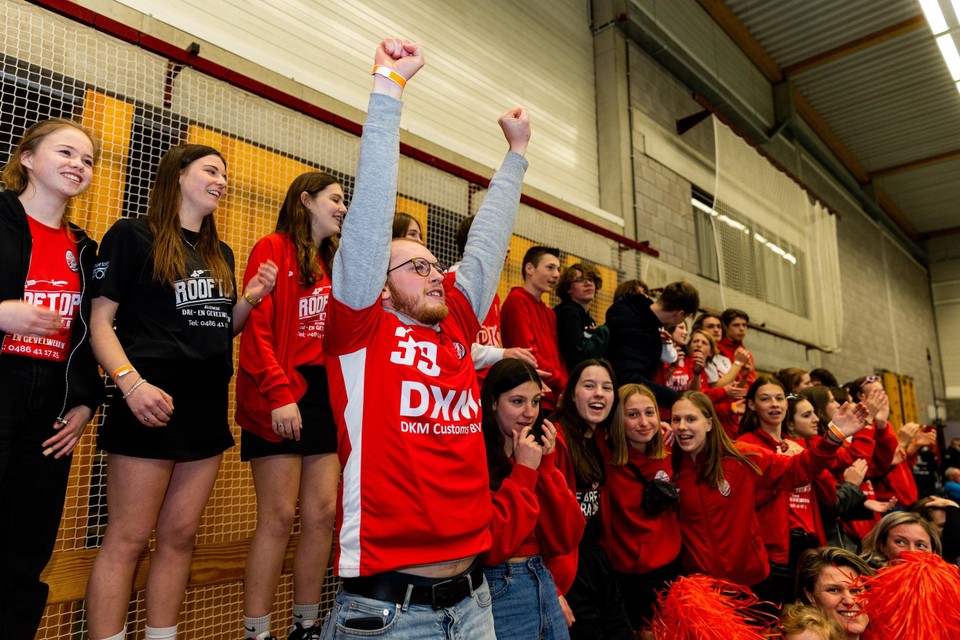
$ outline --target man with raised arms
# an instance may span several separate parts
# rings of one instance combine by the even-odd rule
[[[518,208],[530,127],[526,110],[510,109],[499,121],[510,148],[474,221],[454,285],[444,288],[443,268],[421,242],[390,238],[396,192],[402,88],[425,62],[420,44],[398,39],[383,40],[376,52],[374,85],[361,143],[356,191],[342,230],[342,242],[334,263],[330,316],[324,343],[332,403],[337,420],[343,480],[338,506],[336,572],[344,581],[323,632],[323,638],[343,638],[351,630],[384,630],[378,637],[429,638],[495,638],[490,595],[477,557],[490,546],[489,529],[492,513],[480,420],[479,391],[469,350],[495,291]]]

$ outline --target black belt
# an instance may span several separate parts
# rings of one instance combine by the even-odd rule
[[[377,600],[394,602],[399,604],[430,605],[434,609],[441,609],[453,606],[472,594],[482,584],[484,576],[482,564],[477,562],[477,566],[467,573],[425,585],[414,585],[378,576],[347,578],[342,580],[343,589],[348,593]],[[413,587],[408,601],[406,592]]]

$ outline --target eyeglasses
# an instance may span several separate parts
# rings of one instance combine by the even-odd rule
[[[388,274],[408,264],[412,263],[417,274],[423,277],[428,277],[431,271],[431,267],[435,269],[442,275],[446,274],[447,267],[438,261],[432,263],[421,257],[415,257],[403,262],[387,271]]]
[[[584,284],[588,282],[593,283],[597,287],[599,287],[601,282],[598,278],[590,277],[579,277],[572,280],[570,284]]]

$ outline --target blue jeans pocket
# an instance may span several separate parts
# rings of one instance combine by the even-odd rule
[[[495,573],[491,572],[489,573],[485,572],[485,576],[488,586],[490,595],[493,599],[497,599],[505,594],[509,589],[511,580],[509,576],[499,571]]]
[[[399,604],[375,600],[352,595],[344,594],[343,600],[340,604],[337,614],[336,623],[337,630],[336,637],[377,637],[390,631],[397,623],[399,612]]]
[[[474,590],[472,597],[479,607],[486,609],[491,607],[493,597],[487,580],[485,578],[484,582],[481,586]]]

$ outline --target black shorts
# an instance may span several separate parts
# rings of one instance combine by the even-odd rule
[[[100,428],[97,437],[98,448],[108,452],[134,457],[183,461],[205,459],[219,454],[234,445],[228,420],[228,389],[230,374],[220,359],[215,362],[193,361],[156,361],[136,363],[137,372],[151,384],[163,390],[173,398],[174,411],[167,426],[153,427],[142,424],[141,419],[133,415],[117,389],[108,397],[104,423]]]
[[[328,382],[325,367],[317,365],[297,367],[297,371],[303,376],[307,384],[307,388],[303,396],[297,403],[301,417],[301,426],[300,440],[283,439],[279,442],[272,442],[245,429],[241,430],[241,461],[248,461],[254,458],[276,455],[297,455],[306,456],[333,453],[337,453],[337,429],[330,401]]]
[[[634,636],[625,607],[625,602],[620,592],[607,556],[598,545],[581,545],[576,576],[573,584],[565,597],[576,619],[569,631],[571,640],[591,640],[597,638],[603,638],[611,640],[633,640]]]
[[[625,602],[625,607],[634,630],[649,628],[654,612],[658,592],[664,589],[680,575],[681,565],[680,560],[675,560],[669,564],[645,574],[631,574],[615,572],[616,577],[620,592]]]

